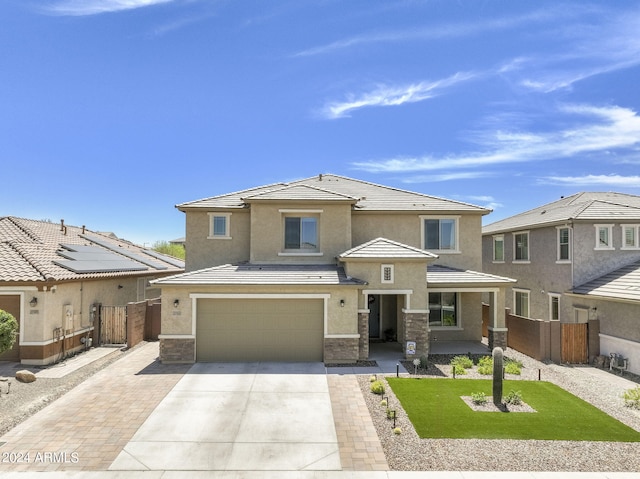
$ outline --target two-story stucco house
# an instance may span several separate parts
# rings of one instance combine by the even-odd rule
[[[494,313],[504,309],[503,292],[510,280],[481,273],[481,220],[489,209],[329,174],[292,182],[272,184],[177,205],[186,215],[186,273],[155,281],[162,291],[161,359],[166,362],[274,360],[342,362],[368,358],[369,341],[391,331],[404,350],[417,356],[427,353],[430,341],[482,340],[482,294],[490,293]],[[491,340],[499,344],[504,336],[504,321],[495,314],[491,326]]]
[[[600,354],[618,353],[630,358],[630,369],[640,373],[640,197],[628,194],[587,192],[576,194],[483,227],[483,255],[484,271],[516,278],[519,282],[511,287],[506,297],[506,304],[516,315],[539,319],[572,323],[598,319],[600,327]]]

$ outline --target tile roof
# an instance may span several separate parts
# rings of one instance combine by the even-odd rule
[[[526,228],[546,226],[575,220],[594,221],[610,221],[614,218],[618,220],[640,221],[640,196],[618,193],[583,192],[556,201],[487,225],[483,229],[483,234],[489,234]]]
[[[177,208],[183,211],[194,208],[212,209],[210,208],[231,209],[245,208],[247,205],[244,199],[281,195],[282,199],[302,199],[285,197],[286,194],[297,193],[308,200],[336,199],[341,195],[347,198],[353,198],[357,200],[353,208],[357,211],[402,211],[447,212],[465,212],[481,214],[488,214],[491,210],[475,205],[404,190],[331,174],[325,174],[286,183],[278,183],[179,204]],[[306,189],[291,189],[287,192],[286,188],[293,186],[306,186]]]
[[[367,282],[347,276],[343,268],[333,265],[303,265],[257,264],[244,263],[240,264],[228,264],[181,274],[153,281],[152,284],[169,285],[300,285],[363,285]]]
[[[481,285],[485,286],[496,285],[504,285],[510,283],[515,283],[517,280],[510,278],[469,270],[463,270],[440,265],[429,265],[427,269],[427,283],[430,287],[441,285],[453,285],[460,286],[466,284],[476,286]]]
[[[640,261],[638,261],[611,272],[577,287],[573,288],[573,293],[614,299],[640,301]]]
[[[439,258],[438,256],[427,251],[397,242],[384,238],[377,238],[353,248],[339,255],[339,259],[411,259],[426,260]]]
[[[258,200],[285,200],[308,201],[319,201],[323,202],[330,201],[341,201],[356,202],[358,199],[352,196],[334,192],[318,187],[302,184],[298,185],[288,185],[281,188],[252,194],[242,198],[246,202]]]
[[[177,273],[184,270],[184,262],[162,255],[145,253],[144,248],[127,241],[87,230],[87,228],[13,217],[0,217],[0,282],[28,282],[74,280],[157,274]],[[85,253],[92,251],[94,257],[109,256],[137,265],[137,271],[124,271],[114,270],[99,273],[100,268],[94,267],[98,262],[82,262],[82,254],[76,255],[74,259],[72,250],[81,250]]]

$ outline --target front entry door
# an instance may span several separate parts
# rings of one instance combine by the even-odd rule
[[[380,295],[368,295],[369,317],[369,338],[380,338]]]

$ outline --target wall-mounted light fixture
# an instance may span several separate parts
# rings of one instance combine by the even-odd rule
[[[180,302],[179,299],[175,299],[173,303],[174,308],[177,308],[178,307]]]
[[[33,297],[30,301],[29,303],[31,307],[36,307],[38,302],[37,298],[35,297]]]
[[[340,307],[344,307],[345,305],[345,301],[346,300],[342,299],[340,301]]]
[[[122,285],[118,285],[118,289],[122,289],[124,287]]]

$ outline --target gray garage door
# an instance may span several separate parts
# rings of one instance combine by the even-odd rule
[[[198,362],[229,361],[323,361],[323,322],[324,308],[322,299],[198,299],[197,306],[196,353]]]

